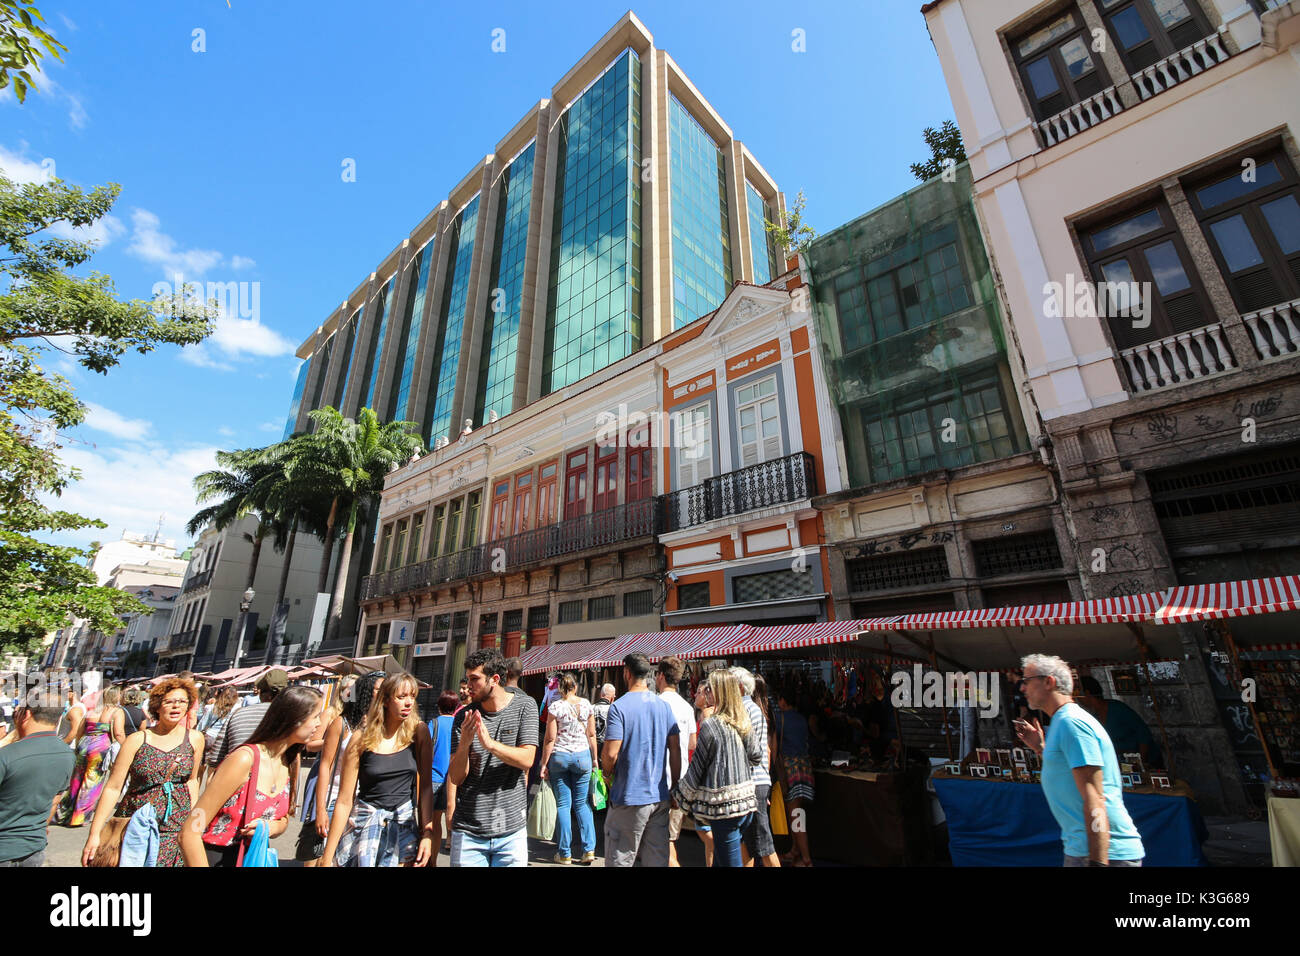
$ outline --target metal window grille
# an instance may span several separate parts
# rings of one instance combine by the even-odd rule
[[[497,632],[497,625],[498,615],[495,613],[481,615],[479,633],[482,634],[492,634]]]
[[[651,613],[653,605],[653,592],[649,590],[629,592],[624,595],[624,616],[639,616]]]
[[[560,602],[558,613],[558,619],[561,624],[581,621],[582,617],[582,602],[579,600]]]
[[[528,626],[529,630],[549,628],[550,610],[548,606],[539,606],[530,608],[528,615]]]
[[[971,542],[977,573],[982,577],[989,577],[1063,568],[1055,533],[1048,531]]]
[[[588,620],[606,620],[615,617],[615,601],[613,596],[605,596],[588,600]]]
[[[811,594],[813,587],[813,574],[806,572],[796,572],[792,570],[781,570],[750,575],[740,576],[733,579],[733,591],[735,603],[746,603],[777,600]]]
[[[852,591],[857,592],[883,591],[946,582],[950,577],[945,548],[928,548],[905,552],[851,560],[846,562],[846,569]]]
[[[419,644],[426,643],[430,641],[432,635],[433,617],[427,616],[418,619],[416,623],[416,628],[414,638],[414,643]]]
[[[678,601],[678,609],[702,608],[711,606],[710,583],[705,581],[679,585],[677,589]]]
[[[522,630],[523,616],[523,609],[505,611],[503,622],[503,632],[509,633]]]

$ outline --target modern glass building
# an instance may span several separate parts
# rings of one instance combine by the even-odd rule
[[[494,149],[368,276],[298,350],[308,369],[295,391],[289,430],[307,428],[309,411],[328,403],[350,417],[369,404],[385,419],[416,420],[428,446],[458,437],[467,418],[475,429],[614,364],[674,330],[714,311],[737,280],[766,283],[779,278],[778,257],[762,222],[782,216],[783,199],[775,183],[632,13],[626,15],[519,121]]]

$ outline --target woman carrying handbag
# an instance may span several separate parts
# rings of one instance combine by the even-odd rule
[[[201,764],[204,743],[202,735],[185,727],[185,718],[197,692],[192,682],[175,676],[159,683],[150,692],[151,708],[159,717],[153,729],[134,732],[126,738],[106,784],[100,794],[82,855],[82,866],[118,866],[123,834],[131,817],[147,803],[153,807],[159,826],[159,848],[156,866],[181,866],[180,830],[198,793],[197,769]]]
[[[181,836],[181,848],[186,866],[240,867],[244,854],[260,820],[266,822],[270,840],[278,836],[287,828],[290,797],[289,769],[307,742],[314,737],[320,724],[323,696],[312,687],[296,686],[277,694],[252,736],[221,763],[193,810]]]

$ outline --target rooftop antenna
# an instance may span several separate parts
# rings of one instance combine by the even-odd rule
[[[165,513],[159,515],[157,528],[153,539],[154,543],[159,543],[161,540],[161,531],[165,518]]]

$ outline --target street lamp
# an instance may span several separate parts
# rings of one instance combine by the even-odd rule
[[[237,626],[237,642],[233,665],[237,669],[240,665],[240,660],[242,653],[247,614],[255,596],[254,588],[250,587],[243,592],[240,604],[240,613]]]

